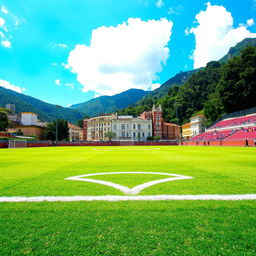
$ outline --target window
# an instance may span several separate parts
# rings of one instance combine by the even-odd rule
[[[133,124],[133,129],[136,129],[136,124]]]
[[[148,129],[150,129],[150,125],[148,125]]]
[[[138,124],[138,128],[140,131],[141,127],[141,124]]]
[[[136,133],[134,131],[133,136],[134,137],[136,137]]]
[[[144,131],[142,134],[142,137],[145,137]]]
[[[127,137],[129,137],[129,133],[127,131]]]
[[[125,132],[122,132],[121,135],[121,137],[125,137]]]
[[[126,127],[126,129],[129,129],[129,124],[127,124]]]
[[[115,131],[117,127],[115,123],[114,126]]]
[[[121,124],[121,129],[124,130],[125,130],[125,124]]]

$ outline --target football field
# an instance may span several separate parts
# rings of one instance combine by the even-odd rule
[[[114,255],[231,255],[256,255],[256,148],[199,147],[160,146],[124,147],[63,147],[8,149],[0,149],[0,255]]]

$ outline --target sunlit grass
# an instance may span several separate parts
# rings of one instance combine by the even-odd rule
[[[86,202],[66,203],[0,203],[0,255],[94,255],[129,255],[133,256],[148,255],[221,255],[239,256],[256,254],[255,235],[256,201],[237,201],[233,202],[217,201],[157,201],[155,202]],[[124,195],[121,191],[103,185],[78,181],[64,180],[68,177],[92,173],[141,171],[150,172],[164,172],[192,176],[194,179],[174,181],[160,184],[144,189],[139,195],[175,194],[237,194],[256,193],[256,148],[183,147],[140,147],[60,147],[58,148],[41,148],[7,149],[0,150],[0,196],[87,195]],[[91,176],[131,187],[155,179],[163,178],[163,175],[123,174]]]

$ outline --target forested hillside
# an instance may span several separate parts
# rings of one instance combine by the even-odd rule
[[[58,114],[58,118],[64,119],[74,123],[78,120],[83,118],[84,114],[78,111],[63,107],[59,106],[57,110],[56,105],[50,104],[32,97],[10,90],[0,87],[0,106],[5,107],[6,104],[11,103],[15,104],[17,113],[29,111],[30,112],[34,112],[38,114],[38,118],[43,121],[50,121],[55,120]]]
[[[101,96],[83,103],[72,105],[70,108],[80,111],[84,113],[89,116],[95,116],[104,113],[110,113],[115,111],[119,109],[127,107],[127,106],[136,102],[144,96],[148,94],[148,92],[140,89],[130,89],[128,90],[123,92],[112,96]]]
[[[152,97],[146,97],[145,99],[141,100],[139,105],[131,106],[120,111],[120,114],[128,114],[137,115],[146,110],[150,110],[153,104],[161,104],[163,109],[163,114],[166,121],[181,124],[187,122],[192,115],[199,111],[204,112],[211,123],[223,114],[232,112],[256,106],[256,86],[255,82],[256,72],[256,47],[248,46],[237,56],[232,58],[225,63],[221,63],[216,61],[209,62],[205,68],[191,75],[187,82],[180,86],[175,85],[170,88],[165,96],[159,99]]]

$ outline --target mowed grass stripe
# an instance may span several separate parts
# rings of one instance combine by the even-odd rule
[[[187,195],[192,194],[252,194],[256,193],[255,185],[256,181],[256,148],[250,148],[184,147],[167,147],[161,146],[159,150],[149,149],[152,147],[98,147],[96,151],[89,147],[78,147],[7,149],[1,150],[0,183],[0,196],[74,196],[79,195],[90,196],[113,195],[123,195],[123,193],[113,188],[102,185],[76,181],[69,181],[64,179],[68,177],[92,173],[132,171],[161,172],[174,173],[194,177],[190,180],[174,181],[156,185],[141,191],[140,195],[147,195],[180,194]],[[131,179],[124,183],[128,186],[133,186],[134,181]],[[135,181],[142,184],[145,179],[139,179]]]
[[[96,255],[161,256],[169,255],[178,256],[220,255],[225,256],[256,256],[256,227],[255,223],[256,201],[252,200],[234,201],[173,201],[167,201],[81,202],[74,202],[0,203],[0,254],[5,256],[28,255],[38,256],[45,255],[78,256],[83,255],[98,256]],[[255,194],[256,172],[256,148],[175,147],[160,147],[159,151],[149,147],[98,147],[96,151],[89,147],[59,147],[61,148],[13,149],[0,150],[0,196],[78,196],[100,196],[104,195],[123,196],[121,192],[105,186],[83,182],[68,181],[64,178],[79,175],[93,173],[120,171],[152,171],[173,173],[190,176],[194,179],[160,184],[141,191],[140,196],[159,195],[238,194]]]
[[[49,203],[45,202],[33,204],[23,203],[16,204],[8,203],[1,204],[0,211],[0,232],[1,254],[5,256],[28,255],[38,256],[45,255],[60,255],[64,256],[97,255],[160,256],[170,255],[179,256],[217,255],[226,256],[255,256],[255,240],[256,231],[255,220],[255,203],[251,201],[222,202],[218,201],[197,201],[192,203],[187,201],[162,201],[160,202],[104,202]]]

